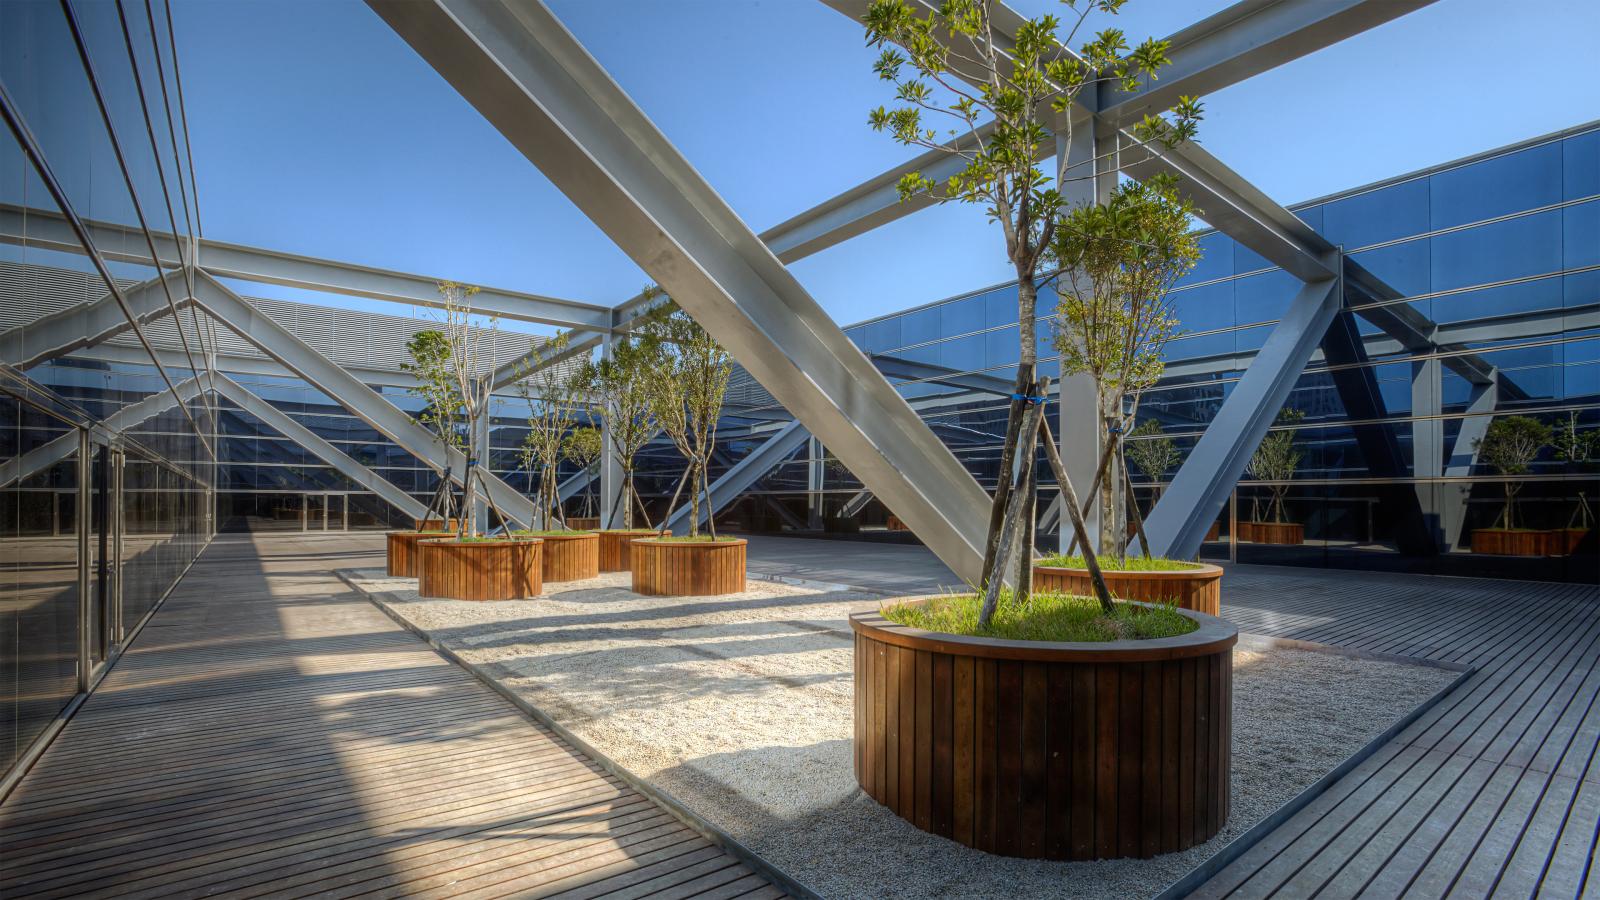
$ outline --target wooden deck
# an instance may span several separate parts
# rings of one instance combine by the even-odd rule
[[[109,896],[124,898],[208,896],[262,897],[439,896],[464,897],[781,897],[780,890],[435,653],[335,579],[334,568],[381,565],[381,537],[295,536],[221,537],[204,555],[100,688],[0,809],[0,897]]]
[[[1198,897],[1600,897],[1600,873],[1593,870],[1597,829],[1600,819],[1600,591],[1591,586],[1237,566],[1225,576],[1224,614],[1246,631],[1469,664],[1479,671],[1399,736],[1196,892]]]

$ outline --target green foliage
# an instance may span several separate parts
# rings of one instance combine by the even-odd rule
[[[1155,557],[1124,557],[1104,556],[1096,558],[1101,568],[1110,571],[1183,571],[1199,568],[1199,563]],[[1086,568],[1086,562],[1083,556],[1058,554],[1040,560],[1035,564],[1041,566],[1080,569]]]
[[[419,383],[408,392],[424,400],[426,405],[418,417],[421,423],[448,445],[461,450],[463,439],[459,426],[463,402],[452,368],[452,347],[446,332],[435,329],[417,331],[405,346],[411,360],[401,362],[401,369],[412,375]]]
[[[1577,411],[1570,411],[1568,418],[1555,429],[1551,442],[1556,452],[1557,458],[1566,463],[1577,464],[1586,462],[1600,450],[1600,429],[1583,429],[1579,427]]]
[[[731,358],[718,342],[687,313],[669,304],[648,317],[642,330],[656,351],[652,355],[646,388],[654,418],[687,461],[686,475],[691,507],[691,535],[699,535],[698,511],[700,492],[708,487],[706,472],[715,445],[717,424],[733,368]]]
[[[1153,419],[1147,419],[1131,431],[1126,446],[1126,454],[1145,476],[1154,481],[1160,481],[1171,467],[1177,463],[1180,455],[1175,442],[1163,433],[1160,423]]]
[[[1105,204],[1081,206],[1066,215],[1048,254],[1059,270],[1056,342],[1065,374],[1087,373],[1094,379],[1104,415],[1121,415],[1126,399],[1134,400],[1161,378],[1165,346],[1179,332],[1169,295],[1172,285],[1194,268],[1201,254],[1192,228],[1193,204],[1179,196],[1173,178],[1164,174],[1141,182],[1129,181],[1116,187]]]
[[[614,338],[608,354],[597,360],[584,360],[575,377],[591,399],[611,436],[613,452],[623,472],[623,495],[620,499],[623,528],[633,527],[633,513],[636,502],[642,507],[633,486],[636,455],[661,431],[652,404],[650,378],[660,365],[661,344],[653,335],[640,334]],[[660,292],[652,286],[645,291],[647,297],[655,297]]]
[[[530,469],[537,465],[540,472],[538,509],[541,518],[548,521],[555,517],[558,506],[557,468],[562,457],[566,438],[583,396],[582,370],[563,366],[557,361],[566,351],[571,338],[564,333],[534,347],[529,357],[527,374],[517,381],[517,390],[529,407],[529,430],[520,449],[521,463]]]
[[[919,604],[903,603],[885,607],[880,614],[896,624],[942,633],[1016,640],[1067,642],[1099,642],[1148,639],[1177,636],[1194,631],[1199,625],[1170,606],[1142,606],[1119,602],[1108,615],[1096,599],[1055,593],[1034,593],[1028,600],[1017,603],[1009,589],[1004,589],[992,620],[984,627],[978,623],[982,599],[981,594],[966,594],[934,598]]]
[[[1510,477],[1527,474],[1540,451],[1552,444],[1553,435],[1549,426],[1534,418],[1526,416],[1507,416],[1495,420],[1488,426],[1483,437],[1473,442],[1480,461],[1508,479],[1504,483],[1504,502],[1500,519],[1506,529],[1515,529],[1515,496],[1521,491],[1522,483]]]
[[[590,426],[580,426],[568,432],[561,442],[561,453],[563,458],[577,465],[586,470],[601,455],[603,442],[601,430]]]
[[[1247,466],[1247,472],[1258,481],[1274,482],[1268,485],[1271,499],[1269,512],[1273,522],[1285,522],[1285,500],[1289,487],[1287,483],[1293,476],[1303,458],[1303,453],[1295,445],[1298,423],[1304,419],[1305,412],[1292,408],[1283,408],[1277,416],[1275,426],[1261,441]],[[1258,508],[1253,511],[1253,519],[1260,522],[1260,512]]]

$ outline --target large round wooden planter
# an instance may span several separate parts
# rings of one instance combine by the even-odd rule
[[[1549,532],[1533,530],[1474,529],[1471,535],[1471,549],[1473,553],[1499,555],[1526,556],[1543,556],[1551,552],[1554,545]]]
[[[1564,556],[1573,554],[1588,534],[1590,529],[1584,528],[1565,528],[1552,531],[1549,541],[1549,554],[1554,555]]]
[[[1304,526],[1299,523],[1276,523],[1238,522],[1239,539],[1255,543],[1282,545],[1299,545],[1304,543]]]
[[[459,528],[459,519],[451,517],[448,521],[440,518],[414,519],[414,527],[420,531],[441,531],[453,533]]]
[[[745,588],[747,541],[740,539],[696,542],[670,541],[642,537],[633,541],[629,550],[632,576],[632,591],[653,596],[709,596],[742,592]]]
[[[649,529],[618,529],[598,532],[599,536],[598,542],[599,572],[614,572],[631,571],[631,545],[633,541],[640,538],[664,535],[668,533]]]
[[[568,528],[579,531],[596,530],[599,528],[600,521],[598,517],[568,517],[565,521]]]
[[[1114,571],[1102,569],[1108,590],[1117,598],[1158,603],[1174,603],[1180,607],[1215,616],[1220,614],[1220,583],[1223,573],[1221,568],[1212,564],[1195,563],[1192,568],[1167,571]],[[1086,596],[1093,596],[1092,582],[1086,569],[1059,567],[1034,566],[1034,589]]]
[[[558,535],[546,534],[538,536],[544,543],[542,573],[545,582],[561,582],[587,579],[597,577],[599,572],[598,534],[592,531]]]
[[[1080,860],[1152,856],[1186,849],[1217,834],[1228,816],[1231,757],[1232,650],[1238,631],[1220,619],[1186,611],[1201,627],[1185,637],[1104,643],[1044,643],[952,636],[895,625],[872,611],[850,616],[855,636],[855,768],[858,782],[869,795],[917,827],[984,851],[1015,857]]]
[[[396,531],[386,533],[386,546],[387,574],[391,577],[417,578],[417,543],[421,540],[437,540],[449,537],[448,533],[441,531]]]
[[[893,514],[889,514],[887,520],[886,528],[890,531],[910,531],[909,527],[897,516]]]
[[[476,601],[508,600],[535,597],[542,593],[542,562],[544,542],[536,538],[529,539],[462,542],[454,539],[422,540],[419,544],[418,568],[419,592],[423,597]]]

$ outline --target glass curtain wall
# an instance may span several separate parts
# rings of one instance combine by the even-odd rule
[[[180,243],[195,234],[198,212],[186,155],[175,56],[165,3],[113,3],[0,3],[0,81],[11,126],[0,130],[0,787],[9,784],[20,760],[37,751],[66,710],[87,691],[210,539],[215,471],[213,398],[192,381],[204,375],[207,332],[193,313],[151,324],[173,334],[177,352],[152,356],[130,328],[107,342],[108,354],[85,355],[80,318],[97,309],[121,316],[111,288],[142,283],[180,265]],[[70,226],[73,216],[89,224],[91,249]]]

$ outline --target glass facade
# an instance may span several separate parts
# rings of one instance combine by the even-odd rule
[[[145,227],[172,235],[190,235],[196,211],[187,161],[177,150],[184,142],[173,47],[162,2],[121,18],[115,5],[41,3],[0,3],[0,75],[13,128],[0,129],[0,456],[0,779],[31,750],[95,680],[212,536],[216,422],[211,395],[185,385],[202,369],[205,334],[186,318],[179,343],[193,352],[161,363],[130,338],[115,359],[85,355],[57,325],[60,317],[98,304],[117,315],[111,288],[150,279],[172,261],[153,255]],[[109,245],[86,247],[69,226],[69,214],[100,222],[123,238]],[[175,385],[184,390],[182,404],[160,404]]]

